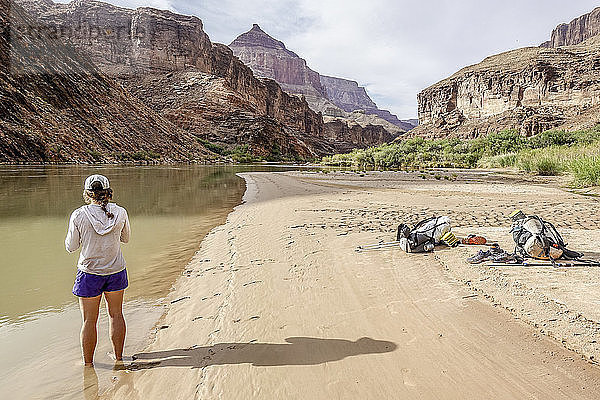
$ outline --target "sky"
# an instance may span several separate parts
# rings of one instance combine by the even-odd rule
[[[551,31],[560,23],[567,22],[600,6],[600,1],[582,0],[361,0],[107,0],[112,4],[129,7],[149,6],[197,16],[203,20],[205,30],[213,42],[228,44],[240,34],[250,29],[257,22],[265,32],[285,43],[287,47],[306,60],[310,68],[322,74],[354,80],[366,88],[368,93],[380,108],[389,110],[404,119],[417,117],[417,94],[425,88],[451,75],[462,67],[480,62],[487,56],[525,46],[536,46],[550,38]]]

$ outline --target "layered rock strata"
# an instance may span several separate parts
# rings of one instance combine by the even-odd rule
[[[359,86],[357,82],[335,77],[323,76],[308,67],[306,61],[293,52],[287,49],[283,42],[276,40],[261,29],[258,25],[254,24],[251,30],[238,36],[229,46],[235,54],[258,75],[276,80],[286,92],[292,94],[303,95],[312,109],[325,115],[339,119],[349,118],[351,124],[360,123],[347,114],[359,110],[379,118],[371,118],[371,123],[382,126],[395,135],[413,128],[412,124],[401,121],[387,110],[380,110],[367,94],[365,88]],[[390,127],[391,123],[399,128]]]
[[[504,129],[516,129],[524,135],[533,135],[552,128],[567,125],[573,128],[585,127],[595,123],[596,108],[600,103],[600,82],[597,77],[600,72],[600,40],[593,38],[578,45],[558,48],[524,48],[489,57],[479,64],[465,68],[450,77],[427,88],[418,95],[418,107],[420,124],[411,134],[436,137],[450,135],[473,137]]]
[[[293,52],[287,49],[284,44],[265,33],[258,25],[254,24],[251,30],[237,37],[229,46],[233,50],[235,55],[253,70],[257,76],[273,79],[278,82],[285,91],[298,94],[317,95],[326,98],[326,90],[322,87],[319,74],[308,67],[306,61]]]
[[[259,78],[235,56],[227,46],[212,43],[203,30],[202,21],[197,18],[149,8],[127,9],[92,0],[76,0],[68,4],[55,4],[48,0],[19,0],[30,5],[40,19],[60,32],[66,32],[66,38],[105,72],[119,79],[124,87],[171,121],[201,139],[212,140],[230,147],[249,145],[250,151],[256,155],[263,155],[273,148],[277,149],[277,154],[287,158],[312,158],[333,152],[338,145],[336,141],[325,142],[321,115],[313,111],[302,97],[288,95],[272,80]],[[190,85],[188,72],[202,80],[210,76],[219,84],[201,85]],[[153,82],[166,82],[173,92],[167,93]],[[318,79],[307,74],[306,79],[319,83]],[[237,123],[236,134],[230,134]]]
[[[564,23],[557,26],[552,32],[550,41],[543,43],[540,47],[555,48],[562,46],[576,45],[596,35],[600,34],[600,6],[591,12],[574,19],[568,24]]]
[[[386,143],[390,142],[394,139],[386,129],[380,125],[370,125],[362,126],[357,123],[350,123],[345,120],[335,119],[325,124],[324,129],[324,135],[326,139],[333,140],[339,140],[339,144],[336,148],[336,152],[345,153],[349,152],[356,148],[367,148],[373,146],[373,143]]]
[[[125,160],[202,161],[212,156],[192,136],[178,129],[171,123],[148,108],[70,47],[46,37],[47,27],[34,20],[19,6],[8,0],[0,0],[0,162],[95,162]]]
[[[193,132],[200,138],[216,144],[232,147],[246,144],[252,147],[252,153],[257,156],[269,158],[278,155],[283,155],[287,158],[310,158],[336,151],[332,143],[324,138],[322,132],[318,137],[308,132],[290,129],[289,125],[301,123],[297,121],[280,120],[264,115],[257,115],[254,104],[238,92],[232,90],[225,78],[193,70],[187,70],[167,74],[142,76],[138,80],[137,85],[131,85],[130,89],[133,95],[147,100],[149,107],[161,113],[166,118],[186,131]],[[302,114],[306,111],[301,108],[289,114],[299,119],[305,118],[304,124],[320,124],[319,129],[323,126],[322,119],[313,120],[314,113]],[[264,86],[272,91],[268,95],[272,102],[283,102],[291,97],[277,98],[280,89],[274,81],[265,81]],[[291,110],[294,105],[299,103],[285,105]]]

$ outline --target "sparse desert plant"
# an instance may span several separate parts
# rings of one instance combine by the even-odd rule
[[[102,160],[103,159],[102,155],[99,151],[95,150],[88,150],[88,154],[91,156],[94,161],[94,162],[98,162]]]
[[[156,153],[157,152],[141,150],[134,153],[130,155],[131,156],[129,157],[135,161],[149,161],[153,160],[158,159],[160,158],[160,154]]]

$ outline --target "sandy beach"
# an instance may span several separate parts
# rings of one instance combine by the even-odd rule
[[[241,173],[248,187],[243,202],[228,217],[226,223],[212,230],[166,300],[169,308],[156,328],[154,341],[123,370],[114,372],[115,388],[101,397],[123,399],[252,399],[483,399],[600,399],[600,370],[594,362],[600,357],[600,311],[600,268],[502,267],[467,264],[465,260],[482,246],[440,247],[432,254],[406,254],[397,248],[357,253],[357,245],[393,240],[398,223],[414,223],[429,215],[449,215],[456,235],[482,234],[512,251],[508,214],[516,208],[554,222],[572,248],[597,258],[600,227],[596,217],[597,199],[567,192],[557,180],[493,175],[478,171],[444,175],[444,180],[415,173]],[[93,384],[86,393],[93,397]]]

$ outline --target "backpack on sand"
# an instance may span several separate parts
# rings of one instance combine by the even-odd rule
[[[583,257],[582,253],[569,250],[566,247],[567,245],[554,226],[554,225],[537,216],[527,216],[518,210],[511,217],[513,221],[511,232],[516,245],[515,253],[523,257],[530,257],[545,260],[556,260],[562,258],[571,259],[575,259]]]
[[[451,231],[450,221],[449,217],[445,216],[439,217],[432,217],[420,222],[412,229],[406,224],[400,224],[398,227],[396,240],[400,242],[400,246],[406,253],[416,253],[429,252],[433,251],[435,245],[439,244],[443,235]]]

